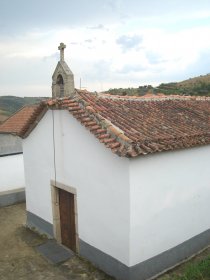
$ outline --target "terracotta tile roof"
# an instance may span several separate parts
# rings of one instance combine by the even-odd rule
[[[20,137],[25,138],[36,125],[40,119],[46,111],[46,107],[44,103],[40,103],[42,104],[35,105],[25,106],[13,115],[8,118],[7,120],[0,125],[0,133],[9,133],[20,136]]]
[[[47,109],[63,109],[67,110],[101,142],[119,156],[134,157],[151,153],[185,148],[208,144],[210,144],[210,98],[200,97],[160,96],[133,97],[121,96],[111,96],[103,94],[96,94],[85,91],[76,90],[74,97],[58,99],[53,99],[43,102],[39,105],[27,106],[22,109],[3,123],[0,127],[0,132],[7,133],[12,133],[25,138],[37,124]]]
[[[115,153],[121,156],[133,157],[144,154],[191,147],[206,144],[210,144],[210,98],[201,97],[159,96],[136,97],[118,96],[110,96],[103,94],[95,94],[84,91],[77,90],[74,98],[68,98],[51,100],[47,102],[48,108],[66,109],[83,125],[92,133],[107,147]]]

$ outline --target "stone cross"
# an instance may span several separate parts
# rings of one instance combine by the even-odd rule
[[[64,61],[64,50],[66,47],[67,46],[63,43],[60,43],[60,47],[59,45],[58,50],[60,50],[60,61]]]

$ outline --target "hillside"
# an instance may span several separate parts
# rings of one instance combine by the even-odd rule
[[[174,83],[163,83],[159,85],[156,89],[161,92],[167,94],[189,95],[191,95],[210,96],[210,74],[192,78],[180,82]]]
[[[11,115],[17,111],[22,107],[26,105],[38,103],[43,100],[48,98],[44,97],[25,97],[7,96],[0,96],[0,123],[2,122]]]
[[[210,74],[206,74],[208,75],[201,75],[197,77],[191,78],[188,79],[178,83],[180,86],[184,86],[191,87],[195,86],[199,83],[201,83],[210,84]]]
[[[155,94],[159,93],[163,93],[167,95],[181,95],[210,96],[210,74],[192,78],[180,82],[164,83],[163,83],[156,87],[153,87],[150,85],[139,86],[138,88],[118,88],[110,89],[104,93],[106,93],[116,95],[130,95],[143,96],[146,94],[151,93]]]

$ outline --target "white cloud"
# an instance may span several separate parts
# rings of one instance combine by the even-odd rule
[[[12,93],[16,91],[20,94],[29,91],[36,95],[51,95],[51,77],[59,57],[58,46],[61,41],[67,45],[65,52],[65,59],[75,75],[75,83],[78,88],[80,77],[85,85],[89,90],[103,90],[110,87],[137,86],[141,84],[157,84],[163,82],[181,80],[190,76],[204,74],[209,71],[206,62],[210,52],[210,40],[208,34],[210,34],[210,13],[208,9],[210,2],[205,0],[199,1],[168,1],[162,6],[160,1],[149,0],[145,1],[129,1],[123,0],[114,1],[106,0],[99,1],[92,11],[88,5],[80,6],[81,12],[77,12],[78,19],[74,21],[75,16],[69,18],[69,22],[61,20],[62,24],[50,27],[51,19],[46,17],[46,24],[40,23],[32,16],[33,27],[13,34],[2,32],[0,27],[0,66],[3,72],[0,76],[0,94],[4,94],[3,89]],[[85,17],[85,9],[89,14]],[[74,7],[80,7],[74,3]],[[85,1],[79,0],[80,4]]]
[[[116,39],[116,43],[120,45],[122,48],[124,52],[128,51],[135,48],[136,49],[138,49],[142,41],[142,37],[138,35],[134,34],[136,35],[123,35],[119,37]]]

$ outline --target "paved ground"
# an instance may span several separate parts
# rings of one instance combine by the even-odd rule
[[[88,262],[75,256],[68,261],[60,265],[52,265],[45,260],[45,258],[38,253],[35,248],[36,246],[45,242],[45,239],[40,237],[24,227],[25,219],[25,204],[18,204],[18,205],[0,208],[0,280],[54,280],[52,279],[61,280],[82,280],[111,280],[113,279],[95,268]]]

